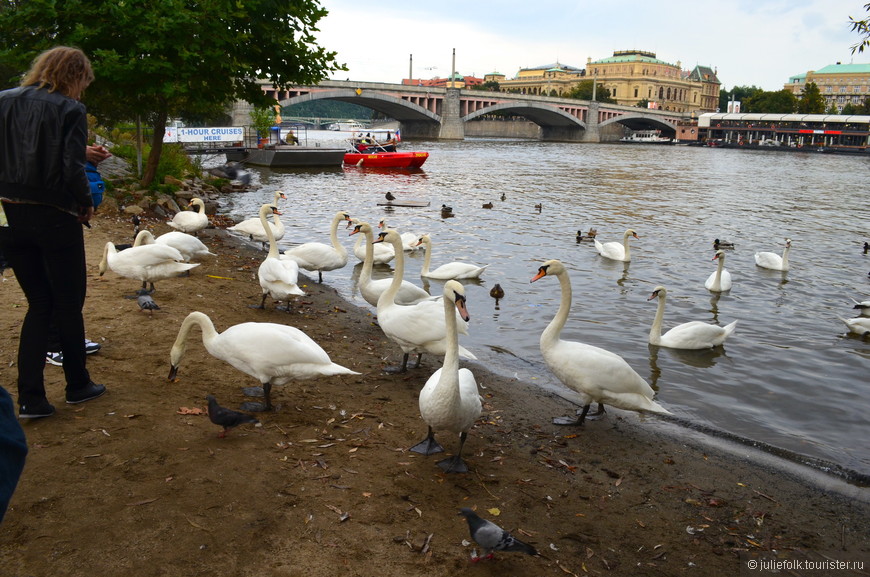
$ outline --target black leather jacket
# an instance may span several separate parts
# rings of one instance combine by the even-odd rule
[[[93,205],[89,183],[85,172],[87,133],[86,109],[83,104],[56,91],[30,86],[0,91],[0,197],[10,201],[52,205],[77,216],[83,209]]]

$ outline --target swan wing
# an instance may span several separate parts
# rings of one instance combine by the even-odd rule
[[[542,349],[543,356],[550,370],[564,383],[589,399],[619,408],[630,410],[647,410],[661,412],[665,410],[653,401],[654,392],[647,382],[620,356],[604,349],[583,343],[559,340],[553,345]]]
[[[114,254],[110,260],[109,264],[114,270],[113,261],[116,265],[137,266],[153,266],[165,263],[168,261],[180,261],[184,260],[183,255],[176,248],[163,244],[149,244],[136,247],[131,247],[123,251]]]
[[[460,279],[466,279],[479,277],[489,265],[479,266],[469,263],[465,263],[456,261],[442,265],[428,273],[427,277],[441,280]]]
[[[674,327],[661,337],[661,345],[666,347],[693,350],[711,348],[722,344],[736,327],[737,320],[724,327],[700,321],[691,321]]]
[[[285,251],[281,258],[295,261],[302,268],[308,270],[330,270],[343,267],[347,262],[347,255],[342,255],[336,250],[332,246],[321,243],[311,242],[313,243],[306,243]]]

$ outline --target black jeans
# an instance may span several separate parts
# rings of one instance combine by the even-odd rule
[[[53,320],[59,331],[64,358],[63,365],[67,392],[83,389],[91,380],[85,365],[83,306],[86,289],[86,266],[82,226],[74,216],[49,206],[3,203],[10,227],[0,230],[0,245],[28,301],[28,309],[21,330],[18,354],[18,404],[41,403],[46,397],[43,374],[49,337],[49,328]]]

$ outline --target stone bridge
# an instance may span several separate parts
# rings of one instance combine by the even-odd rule
[[[382,83],[346,81],[325,81],[313,86],[295,86],[280,91],[270,84],[263,82],[263,90],[283,106],[324,99],[329,99],[352,103],[372,109],[398,121],[404,138],[464,140],[466,123],[502,111],[522,116],[539,126],[542,140],[597,142],[617,139],[622,133],[621,125],[633,130],[658,129],[668,136],[673,136],[678,121],[685,119],[682,114],[573,99],[451,88],[441,88]],[[250,103],[236,102],[233,109],[233,124],[237,126],[250,125]]]

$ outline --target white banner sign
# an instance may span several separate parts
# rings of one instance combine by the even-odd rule
[[[233,142],[242,141],[244,137],[244,131],[242,127],[213,127],[183,128],[167,127],[165,133],[163,142]]]

